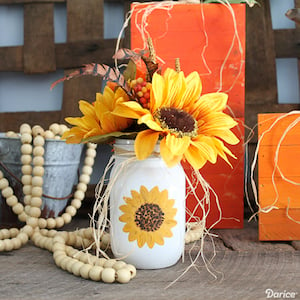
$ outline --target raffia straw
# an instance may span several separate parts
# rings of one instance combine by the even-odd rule
[[[254,172],[257,162],[258,154],[261,142],[266,134],[271,131],[278,122],[287,117],[291,115],[300,114],[300,111],[292,111],[282,115],[278,117],[272,117],[268,119],[261,123],[261,124],[274,119],[274,121],[267,130],[263,132],[258,140],[254,155],[253,161],[251,165],[251,184],[255,202],[258,207],[258,211],[250,217],[249,222],[257,213],[267,213],[275,209],[280,209],[276,205],[279,199],[279,195],[277,187],[275,181],[275,174],[277,169],[281,178],[285,181],[298,186],[300,183],[291,180],[287,178],[282,172],[278,164],[279,152],[282,143],[288,132],[300,122],[300,117],[296,118],[285,130],[282,135],[276,147],[274,158],[274,166],[271,178],[272,180],[272,185],[274,189],[275,195],[276,195],[273,203],[263,208],[260,205],[258,201],[258,196],[256,184],[254,178]],[[299,222],[292,218],[289,214],[289,206],[290,200],[288,199],[286,214],[288,218],[297,222]]]

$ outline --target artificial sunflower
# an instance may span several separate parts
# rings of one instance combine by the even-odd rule
[[[153,248],[155,244],[164,245],[164,238],[171,237],[173,236],[171,229],[178,223],[174,218],[177,212],[177,209],[173,207],[175,202],[173,199],[168,199],[168,190],[159,191],[159,187],[155,186],[149,191],[145,186],[141,186],[139,192],[134,190],[131,191],[131,197],[124,197],[125,205],[121,205],[120,209],[123,213],[119,219],[122,222],[126,223],[123,228],[124,232],[129,233],[128,238],[129,241],[137,241],[138,247],[143,247],[146,243],[149,248]]]
[[[84,142],[87,138],[88,141],[96,143],[106,141],[113,137],[117,137],[125,134],[120,132],[129,127],[133,120],[113,114],[114,110],[122,103],[128,100],[128,96],[122,88],[118,88],[114,90],[106,85],[103,94],[96,92],[96,101],[92,104],[83,100],[79,101],[79,108],[83,115],[82,117],[69,117],[65,119],[69,124],[74,125],[71,129],[63,134],[62,139],[66,139],[66,143],[77,143]]]
[[[240,140],[230,131],[237,123],[229,116],[222,111],[226,108],[228,95],[224,93],[213,93],[201,95],[202,89],[202,84],[198,72],[192,72],[186,78],[183,72],[177,72],[169,67],[162,76],[156,72],[153,76],[151,93],[149,101],[149,109],[143,108],[138,102],[132,101],[124,102],[116,109],[114,113],[119,115],[137,119],[139,124],[145,123],[149,128],[138,133],[135,142],[135,151],[138,159],[145,159],[152,153],[156,143],[160,139],[160,152],[163,159],[169,167],[173,166],[178,163],[183,159],[188,161],[192,165],[194,169],[199,169],[208,161],[215,163],[218,155],[230,164],[226,155],[234,156],[221,140],[229,144],[237,144]]]

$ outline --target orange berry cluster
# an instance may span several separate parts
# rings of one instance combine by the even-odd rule
[[[135,79],[130,82],[130,86],[133,94],[136,100],[140,103],[143,108],[149,108],[150,93],[151,89],[151,84],[150,82],[146,82],[143,78],[139,77],[140,78]]]

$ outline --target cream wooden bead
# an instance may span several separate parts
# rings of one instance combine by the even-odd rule
[[[7,199],[8,198],[12,196],[13,196],[14,193],[12,188],[8,186],[9,187],[7,187],[3,189],[2,190],[1,192],[3,197]]]
[[[99,266],[93,266],[89,271],[89,278],[94,281],[100,281],[101,279],[101,274],[103,270],[103,267]]]
[[[51,239],[47,239],[45,246],[45,248],[50,252],[54,252],[52,250],[53,244]]]
[[[44,134],[44,130],[40,125],[36,125],[32,127],[32,135],[35,136],[42,135]]]
[[[135,277],[136,275],[136,270],[135,266],[134,266],[131,264],[127,264],[126,266],[126,270],[127,269],[130,271],[131,275],[131,279]]]
[[[60,132],[60,125],[56,123],[54,123],[49,126],[49,130],[51,130],[54,134],[55,135],[59,134]]]
[[[45,170],[43,166],[37,165],[38,166],[34,166],[32,172],[33,176],[38,176],[42,177],[44,174]]]
[[[31,206],[30,207],[30,203],[29,205],[25,205],[24,210],[27,215],[29,215]]]
[[[62,217],[64,220],[65,224],[67,224],[71,222],[72,216],[70,214],[66,213],[65,213],[61,215],[63,216]]]
[[[86,155],[89,157],[95,158],[97,153],[95,149],[89,148],[86,150]]]
[[[27,165],[31,164],[32,160],[32,156],[28,154],[23,154],[25,155],[21,155],[21,162],[23,165]]]
[[[48,230],[47,231],[47,236],[53,238],[55,237],[58,232],[56,231],[58,230],[52,229]],[[60,235],[62,236],[61,232]]]
[[[126,267],[126,263],[123,261],[118,261],[112,265],[112,269],[113,267],[116,271],[125,267]]]
[[[71,202],[71,204],[74,208],[79,209],[81,207],[82,203],[79,199],[73,199]]]
[[[74,194],[74,198],[79,200],[82,201],[85,197],[85,193],[83,191],[77,190]]]
[[[18,219],[22,222],[25,222],[27,219],[27,214],[23,211],[22,213],[18,215]]]
[[[6,178],[2,178],[1,180],[0,178],[0,190],[4,190],[3,189],[9,186],[9,183],[7,179]]]
[[[0,230],[1,235],[1,239],[6,239],[10,238],[10,233],[8,229],[5,228]]]
[[[59,127],[59,133],[57,134],[61,135],[65,134],[63,133],[69,130],[69,128],[64,124],[60,124]]]
[[[20,239],[18,238],[12,238],[11,240],[13,247],[13,249],[19,249],[22,245],[22,243]]]
[[[11,196],[7,198],[6,199],[7,206],[8,204],[11,208],[12,207],[18,203],[18,200],[16,196],[14,195]]]
[[[11,228],[9,229],[10,237],[16,237],[18,235],[19,231],[17,228]]]
[[[95,263],[96,266],[101,266],[102,268],[107,260],[106,258],[98,258],[98,259]]]
[[[90,166],[83,166],[82,171],[83,174],[91,175],[93,171],[93,168]]]
[[[56,265],[60,267],[62,260],[65,259],[66,255],[64,254],[59,254],[61,255],[56,255],[54,258],[54,260],[56,264]]]
[[[5,136],[8,137],[15,137],[16,135],[17,134],[13,131],[9,131],[5,133]]]
[[[35,146],[33,149],[33,155],[36,156],[43,156],[45,151],[43,146]]]
[[[4,239],[3,242],[4,243],[5,251],[9,251],[13,250],[13,244],[10,239]]]
[[[30,205],[34,207],[39,207],[37,208],[41,207],[42,203],[42,199],[39,197],[32,197],[30,203]]]
[[[67,205],[66,212],[67,213],[71,216],[72,216],[72,217],[76,215],[77,211],[77,209],[70,205],[68,207]]]
[[[21,179],[22,184],[25,185],[31,185],[32,180],[32,176],[30,175],[23,175]]]
[[[55,135],[54,134],[52,131],[48,130],[47,129],[44,133],[44,138],[47,139],[53,139]]]
[[[31,144],[23,144],[21,147],[21,153],[24,154],[31,154],[32,152],[33,147],[32,146]]]
[[[87,184],[83,183],[84,182],[79,182],[77,185],[77,190],[84,192],[88,191],[87,190]]]
[[[24,194],[27,195],[31,195],[32,186],[30,185],[23,185],[23,188],[22,189]]]
[[[54,250],[53,257],[55,259],[59,256],[65,256],[63,257],[67,256],[64,250],[56,250],[55,252]]]
[[[72,272],[75,276],[79,276],[80,275],[80,271],[81,267],[85,264],[79,261],[78,261],[76,262],[72,265]]]
[[[103,266],[105,268],[110,268],[117,262],[116,259],[107,259]]]
[[[93,266],[89,264],[85,264],[80,268],[79,273],[80,271],[80,275],[82,278],[89,279],[89,271],[90,271],[92,267]]]
[[[38,227],[42,229],[47,227],[47,223],[46,219],[43,218],[39,218],[38,221]]]
[[[32,236],[33,232],[33,230],[32,226],[28,225],[25,225],[20,231],[25,233],[29,236]]]
[[[54,218],[48,218],[47,221],[47,228],[50,228],[51,229],[56,227],[56,222]]]
[[[42,187],[43,185],[43,178],[39,176],[33,176],[32,179],[32,185],[35,186]]]
[[[86,166],[93,166],[95,161],[94,158],[90,157],[87,156],[86,158],[85,156],[84,163]]]
[[[41,214],[41,212],[40,208],[36,207],[30,207],[29,214],[31,216],[35,218],[39,218]]]
[[[95,149],[97,148],[97,144],[93,143],[89,143],[87,144],[88,148]]]
[[[21,142],[22,144],[26,143],[30,144],[32,141],[32,135],[29,133],[25,133],[27,132],[21,134]]]
[[[72,272],[73,265],[78,261],[76,259],[70,258],[70,259],[67,265],[66,264],[66,269],[69,273],[73,273]]]
[[[12,208],[13,212],[18,215],[22,213],[24,209],[23,205],[20,203],[15,204]]]
[[[86,174],[81,174],[79,180],[79,181],[84,183],[87,184],[90,182],[90,176]]]
[[[45,140],[43,136],[40,135],[36,136],[33,140],[33,144],[35,147],[40,146],[42,146],[43,147],[45,143]]]
[[[24,123],[20,126],[20,130],[19,128],[21,134],[26,133],[30,133],[31,135],[32,129],[31,131],[31,126],[29,124],[25,123]]]
[[[53,248],[53,252],[55,252],[59,250],[62,251],[66,251],[66,245],[64,244],[58,243],[54,243]]]
[[[101,273],[101,278],[103,282],[108,283],[113,283],[115,281],[116,271],[112,268],[104,268]]]
[[[26,221],[28,225],[32,226],[33,228],[38,226],[38,219],[33,217],[28,217]]]
[[[67,256],[66,257],[62,259],[60,263],[60,267],[64,270],[66,270],[68,264],[71,262],[72,258],[71,258]]]
[[[76,257],[76,258],[86,264],[87,263],[89,263],[89,257],[88,253],[82,252],[80,252]],[[80,241],[78,238],[79,244],[78,242],[79,246],[83,244],[80,243]]]
[[[131,278],[131,274],[129,270],[125,268],[121,268],[116,271],[116,278],[117,282],[122,283],[127,283],[129,282]]]
[[[35,167],[36,166],[43,166],[44,164],[44,158],[41,156],[35,156],[32,161]]]
[[[18,237],[21,241],[23,245],[24,244],[28,241],[28,235],[26,233],[22,232],[20,233],[19,233]]]
[[[23,165],[21,169],[22,173],[22,174],[27,175],[31,175],[32,173],[32,166],[30,165]]]
[[[38,186],[33,186],[31,192],[32,197],[41,197],[43,193],[43,191],[42,187]]]
[[[60,216],[56,218],[55,219],[56,225],[55,226],[56,228],[60,228],[63,227],[64,223],[65,223],[63,218]]]

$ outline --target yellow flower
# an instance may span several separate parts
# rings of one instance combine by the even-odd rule
[[[113,114],[114,110],[122,103],[128,100],[128,95],[120,88],[116,89],[115,93],[110,87],[106,86],[103,93],[97,93],[95,102],[91,104],[83,100],[79,101],[79,108],[83,115],[82,117],[69,117],[64,119],[70,124],[75,126],[63,134],[62,139],[66,139],[66,143],[79,143],[89,138],[94,137],[94,140],[89,140],[96,142],[109,138],[112,133],[120,132],[128,127],[132,122],[132,120],[127,118],[121,117]]]
[[[137,240],[138,247],[143,247],[146,243],[149,248],[153,248],[155,244],[164,245],[164,237],[172,237],[173,235],[171,228],[175,226],[177,222],[174,218],[177,212],[177,209],[173,207],[175,201],[172,199],[168,199],[168,191],[164,190],[160,192],[157,186],[153,187],[150,191],[144,186],[140,186],[140,192],[133,190],[131,192],[131,197],[124,197],[125,205],[121,205],[120,209],[124,214],[120,216],[119,221],[126,223],[123,228],[124,232],[129,233],[128,238],[130,242]]]
[[[137,102],[129,101],[119,106],[115,113],[121,116],[125,116],[138,119],[139,124],[145,123],[150,129],[139,132],[135,142],[135,151],[138,159],[146,159],[152,152],[160,137],[160,152],[162,157],[168,166],[173,166],[178,163],[183,159],[188,161],[195,169],[199,169],[208,161],[215,163],[218,155],[228,163],[227,155],[234,156],[231,152],[220,139],[224,140],[227,144],[237,144],[240,140],[230,131],[237,123],[228,115],[223,112],[226,106],[228,96],[223,93],[214,93],[206,94],[201,96],[202,85],[198,72],[192,72],[186,78],[182,72],[177,72],[171,69],[167,69],[162,76],[157,73],[153,74],[151,95],[149,105],[149,110],[141,107]]]

